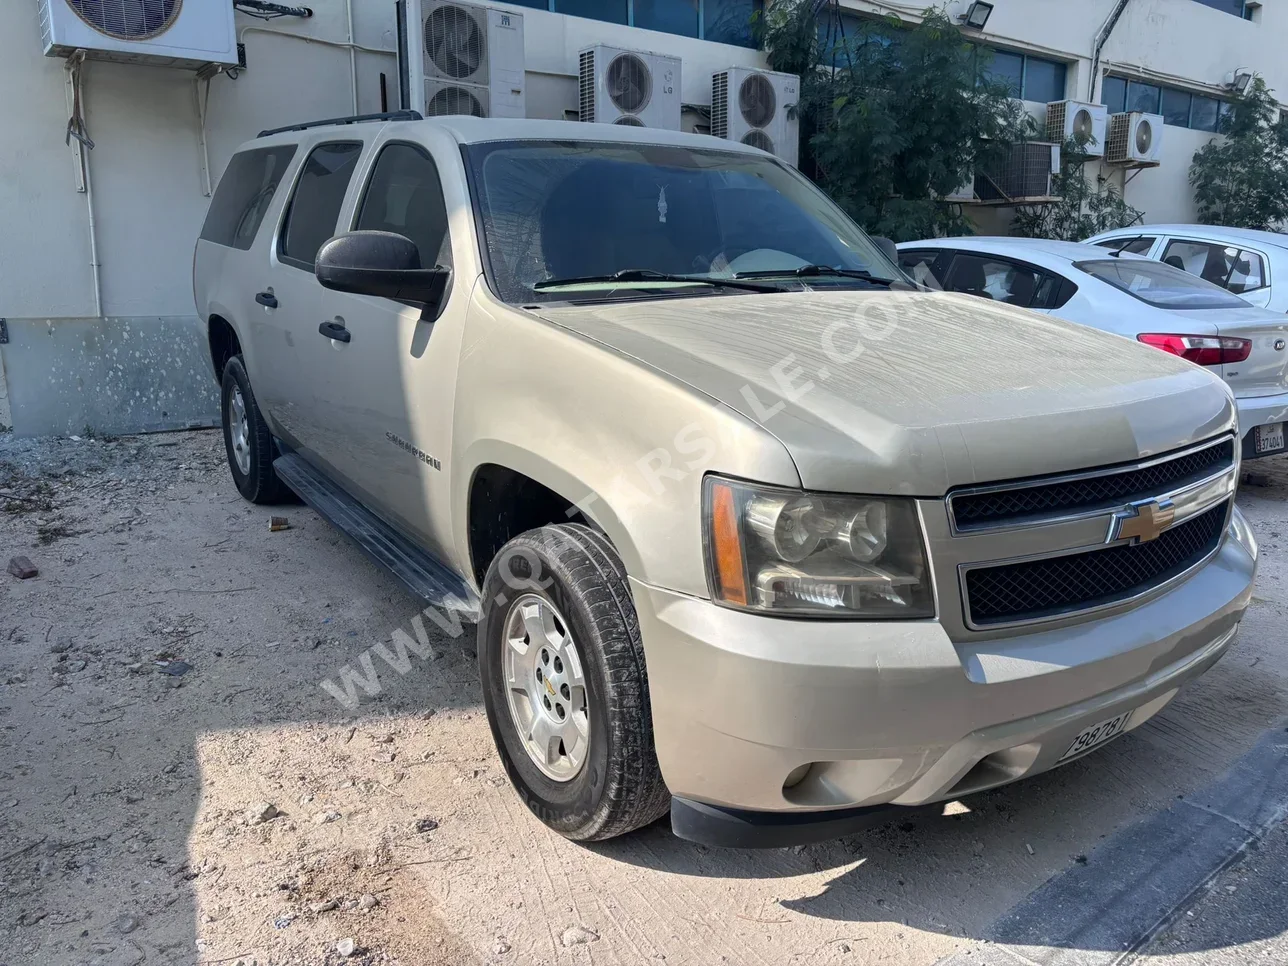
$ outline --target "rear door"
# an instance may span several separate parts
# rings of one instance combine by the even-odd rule
[[[1169,237],[1164,240],[1160,260],[1198,276],[1229,291],[1255,306],[1267,307],[1270,297],[1268,261],[1264,253],[1238,246],[1188,238]]]
[[[1062,278],[1049,271],[1022,262],[974,252],[959,252],[949,268],[946,286],[948,290],[970,294],[1020,307],[1048,311],[1069,300],[1067,296],[1061,298]]]
[[[315,257],[322,244],[335,235],[342,206],[363,148],[362,140],[330,140],[310,145],[285,208],[266,279],[256,297],[268,301],[258,333],[257,348],[277,394],[273,412],[280,433],[310,457],[335,448],[337,428],[334,405],[343,405],[342,399],[319,405],[318,399],[328,397],[327,387],[318,383],[320,358],[331,347],[319,333],[319,326],[326,318],[330,294],[319,284],[313,271]]]

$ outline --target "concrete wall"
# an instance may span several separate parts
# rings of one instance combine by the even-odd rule
[[[195,101],[204,88],[190,71],[90,62],[84,67],[84,114],[96,147],[88,153],[101,283],[101,310],[95,307],[87,194],[77,191],[73,149],[64,144],[67,110],[63,62],[42,56],[35,0],[4,0],[0,5],[0,117],[7,133],[0,147],[0,312],[13,336],[0,350],[0,420],[24,434],[164,428],[217,422],[214,381],[198,372],[203,336],[190,291],[192,249],[208,204]],[[246,45],[248,67],[236,78],[216,76],[209,85],[206,128],[210,183],[216,182],[236,147],[262,129],[316,118],[380,111],[380,75],[383,71],[391,109],[398,107],[393,0],[353,0],[353,79],[345,0],[315,0],[311,20],[280,19],[269,24],[237,15],[239,37]],[[685,102],[709,103],[709,73],[734,64],[763,64],[757,51],[514,7],[525,16],[529,116],[561,119],[577,108],[576,59],[580,47],[599,42],[649,49],[684,57],[682,92]]]
[[[199,373],[203,337],[191,303],[191,250],[207,205],[206,182],[215,183],[235,148],[262,128],[315,118],[379,110],[382,71],[392,100],[397,97],[392,0],[353,0],[352,48],[345,0],[314,0],[312,20],[281,19],[268,24],[238,16],[239,39],[246,43],[248,67],[239,77],[217,76],[209,86],[206,130],[209,171],[204,169],[195,98],[200,88],[191,72],[90,62],[85,68],[85,116],[97,146],[89,155],[101,281],[101,308],[95,308],[87,195],[77,191],[73,151],[63,143],[67,112],[63,64],[41,55],[35,0],[0,1],[0,120],[6,133],[0,143],[0,318],[7,318],[12,341],[0,347],[0,421],[26,433],[159,428],[216,420],[214,384]],[[1272,86],[1288,92],[1288,8],[1268,1],[1255,24],[1187,0],[1132,0],[1104,53],[1105,67],[1202,91],[1217,91],[1225,73],[1239,66],[1258,70]],[[599,41],[675,54],[683,59],[682,99],[695,105],[709,102],[709,72],[735,64],[762,64],[754,51],[512,6],[525,17],[529,115],[559,119],[576,109],[575,54],[583,46]],[[984,40],[1068,61],[1069,96],[1087,97],[1093,39],[1115,0],[998,0]],[[1190,156],[1211,135],[1167,127],[1163,166],[1138,173],[1126,187],[1126,198],[1152,221],[1191,219],[1194,211],[1186,179]],[[855,10],[917,16],[923,2],[898,4],[845,0]],[[949,0],[953,12],[964,9],[964,0]],[[1003,229],[1005,216],[988,215]]]

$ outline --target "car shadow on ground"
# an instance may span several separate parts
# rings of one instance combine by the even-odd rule
[[[972,797],[952,816],[915,815],[857,836],[803,848],[760,852],[711,849],[676,840],[664,821],[621,840],[583,847],[552,836],[517,803],[503,776],[479,704],[471,626],[452,636],[425,620],[432,660],[412,656],[400,674],[377,651],[399,627],[415,639],[418,604],[308,509],[290,506],[291,530],[269,532],[266,509],[244,506],[221,474],[214,436],[187,436],[170,462],[185,464],[177,473],[113,486],[111,471],[80,474],[52,500],[69,534],[43,544],[37,530],[49,516],[0,515],[0,536],[40,558],[40,579],[6,585],[0,617],[0,907],[0,964],[134,966],[139,963],[339,962],[336,943],[347,936],[369,952],[349,961],[423,963],[581,961],[560,930],[588,918],[603,952],[629,962],[665,950],[671,961],[781,962],[775,950],[814,951],[820,963],[861,942],[882,943],[910,963],[986,933],[993,921],[1053,874],[1090,860],[1099,841],[1215,777],[1288,709],[1280,630],[1285,600],[1277,562],[1269,561],[1239,648],[1148,724],[1092,756],[1017,785]],[[345,666],[369,681],[364,656],[380,685],[347,708],[321,682],[341,683]],[[1275,508],[1260,529],[1276,533],[1286,514]],[[375,896],[376,908],[356,908],[363,895]],[[281,814],[260,822],[263,803]]]

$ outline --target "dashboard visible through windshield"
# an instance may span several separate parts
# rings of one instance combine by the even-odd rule
[[[464,150],[484,238],[490,280],[499,297],[513,304],[650,294],[701,287],[711,291],[777,290],[810,276],[810,284],[861,285],[903,278],[900,272],[841,210],[805,179],[768,156],[676,146],[599,142],[510,141],[468,145]],[[723,280],[742,280],[741,284],[712,284]]]

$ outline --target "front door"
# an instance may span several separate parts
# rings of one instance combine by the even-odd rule
[[[319,386],[316,359],[322,349],[318,328],[331,295],[319,284],[313,271],[315,257],[322,244],[335,234],[339,215],[363,147],[360,141],[325,142],[312,147],[302,166],[286,208],[280,233],[270,257],[269,281],[255,294],[264,306],[253,328],[257,358],[266,378],[259,380],[274,387],[271,412],[278,431],[306,456],[313,457],[334,448],[332,437],[336,428],[326,406],[318,406],[318,399],[329,396],[326,386]]]

